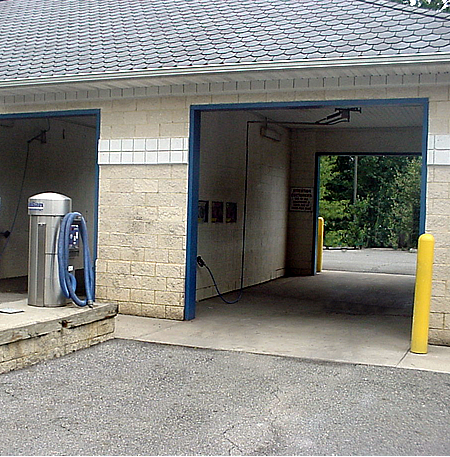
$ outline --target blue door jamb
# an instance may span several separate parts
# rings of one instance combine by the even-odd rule
[[[187,226],[185,288],[185,311],[184,316],[185,320],[195,319],[196,289],[196,272],[197,238],[199,181],[200,163],[200,133],[201,113],[208,111],[235,111],[259,109],[294,109],[310,107],[345,106],[357,105],[361,106],[386,105],[398,106],[413,105],[422,105],[424,112],[423,118],[421,196],[420,221],[420,232],[423,233],[425,229],[425,214],[427,171],[428,111],[428,98],[411,98],[407,99],[343,100],[309,101],[255,103],[243,103],[196,105],[192,105],[190,109],[189,148],[188,186]],[[314,237],[316,237],[316,226],[314,222]],[[316,217],[318,207],[317,202],[315,209]],[[316,174],[316,186],[319,181]],[[315,271],[315,260],[312,267]]]
[[[189,142],[189,160],[188,183],[187,231],[186,261],[185,303],[184,320],[191,320],[195,318],[196,286],[196,267],[198,227],[198,197],[199,193],[200,149],[201,110],[191,107],[190,113]]]
[[[428,173],[427,169],[428,157],[427,151],[428,147],[428,133],[429,111],[429,103],[427,98],[423,105],[423,114],[422,137],[422,158],[421,179],[420,210],[419,235],[425,233],[426,219],[426,202],[427,180]]]

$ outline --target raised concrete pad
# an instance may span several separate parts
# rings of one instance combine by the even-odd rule
[[[46,308],[27,306],[27,298],[23,299],[0,303],[0,309],[10,308],[24,311],[16,314],[8,314],[0,313],[0,373],[9,371],[36,363],[39,361],[63,355],[78,349],[84,348],[113,337],[114,325],[114,318],[117,313],[117,304],[95,304],[93,308],[81,308],[71,305],[55,308]]]

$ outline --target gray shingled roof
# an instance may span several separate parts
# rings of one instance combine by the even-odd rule
[[[450,52],[450,15],[404,6],[384,0],[373,1],[363,0],[0,0],[0,81],[44,77],[177,67],[313,59],[443,53]]]

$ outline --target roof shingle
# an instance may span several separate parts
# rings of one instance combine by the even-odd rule
[[[0,2],[0,18],[8,18],[0,22],[0,81],[48,76],[77,75],[125,70],[235,63],[257,61],[282,61],[336,57],[352,57],[385,56],[416,53],[423,54],[450,52],[450,15],[406,6],[384,0],[374,1],[362,0],[173,0],[8,0]]]

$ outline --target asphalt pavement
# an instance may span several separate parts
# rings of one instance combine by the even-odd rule
[[[323,269],[328,270],[373,273],[401,274],[406,275],[415,275],[417,251],[406,251],[383,248],[351,249],[345,248],[339,249],[333,248],[323,250]]]
[[[450,374],[395,368],[311,361],[294,358],[153,344],[134,341],[113,340],[106,343],[31,367],[0,376],[0,455],[450,455]]]

